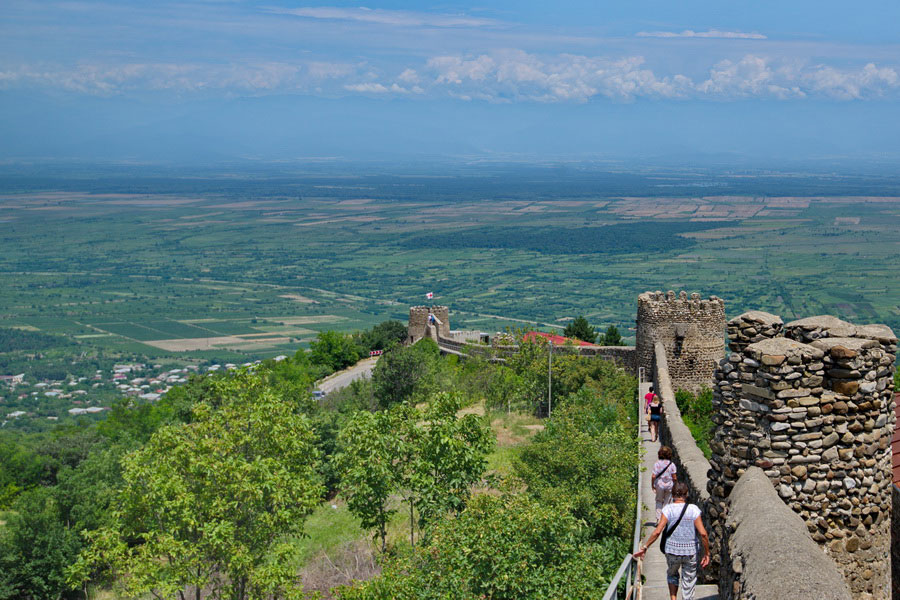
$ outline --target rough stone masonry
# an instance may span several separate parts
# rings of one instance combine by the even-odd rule
[[[674,291],[642,293],[638,298],[636,342],[637,365],[647,366],[653,364],[654,346],[660,341],[665,347],[671,381],[674,390],[684,389],[696,394],[704,387],[708,387],[713,380],[713,374],[718,363],[724,356],[725,309],[723,300],[715,296],[703,300],[697,292],[689,295],[683,290],[677,297]]]
[[[430,307],[426,306],[414,306],[409,308],[409,314],[407,344],[413,344],[427,335],[429,315],[433,315],[437,319],[436,328],[438,335],[445,337],[449,335],[450,329],[449,308],[445,306],[440,306],[434,305]]]
[[[715,438],[710,445],[713,451],[709,483],[711,520],[714,528],[722,528],[728,504],[726,500],[738,478],[752,465],[762,468],[785,503],[801,516],[814,539],[835,562],[850,587],[854,598],[887,600],[891,593],[890,534],[891,510],[891,465],[890,442],[894,421],[892,376],[898,338],[884,325],[857,326],[830,316],[814,317],[783,324],[778,316],[753,310],[728,322],[731,355],[720,362],[715,374],[714,403]],[[720,540],[723,532],[713,532]]]

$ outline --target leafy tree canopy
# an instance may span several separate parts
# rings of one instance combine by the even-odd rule
[[[315,508],[323,491],[315,467],[317,454],[309,421],[290,401],[277,395],[259,376],[244,373],[215,381],[222,403],[217,410],[205,401],[194,406],[192,423],[162,426],[143,447],[123,460],[123,488],[110,525],[91,534],[91,547],[82,554],[69,575],[73,584],[84,580],[96,569],[104,568],[128,596],[152,595],[185,597],[192,589],[197,599],[201,589],[208,589],[211,598],[252,599],[297,594],[294,550],[287,537],[302,534],[303,519]]]
[[[407,333],[407,327],[402,322],[395,320],[387,320],[359,334],[357,339],[360,345],[366,353],[372,350],[385,350],[400,344],[406,339]]]
[[[585,317],[579,316],[573,320],[570,324],[566,326],[563,332],[564,336],[581,340],[586,342],[593,343],[597,340],[597,333],[595,328],[590,325]]]
[[[638,444],[633,434],[621,427],[617,405],[586,388],[565,401],[553,414],[544,431],[538,433],[531,444],[525,446],[514,463],[515,471],[528,485],[529,492],[542,501],[568,512],[587,526],[592,539],[627,539],[632,529],[635,508],[633,492],[637,476]]]
[[[496,496],[483,494],[475,496],[457,517],[442,520],[435,527],[429,539],[410,557],[389,562],[381,576],[355,588],[343,588],[337,592],[343,600],[417,599],[422,600],[453,598],[490,598],[496,600],[560,598],[595,598],[601,596],[620,556],[607,545],[579,543],[580,531],[578,522],[568,513],[538,502],[523,494]]]
[[[372,376],[375,396],[380,406],[384,408],[396,403],[424,398],[433,387],[435,374],[435,366],[440,354],[436,343],[429,339],[423,339],[414,345],[407,347],[396,347],[383,355],[375,366]]]
[[[77,533],[62,521],[58,505],[49,488],[38,488],[21,496],[15,506],[15,510],[8,513],[7,522],[0,530],[0,598],[62,598],[75,597],[65,578],[65,570],[77,557],[80,547]]]
[[[310,359],[312,363],[322,365],[333,371],[338,371],[357,362],[361,356],[360,348],[350,336],[334,331],[325,331],[319,333],[316,340],[310,343]]]
[[[616,326],[610,325],[600,337],[598,341],[599,344],[605,346],[618,346],[623,345],[623,340]]]

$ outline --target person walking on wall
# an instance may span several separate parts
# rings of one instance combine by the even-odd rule
[[[673,488],[673,502],[663,508],[660,520],[644,545],[634,554],[634,558],[642,558],[646,553],[648,547],[662,534],[667,566],[667,581],[671,600],[676,600],[680,578],[683,600],[694,600],[694,589],[697,578],[697,558],[699,547],[698,541],[702,543],[702,558],[699,564],[702,569],[710,563],[708,535],[702,521],[702,512],[696,505],[687,503],[688,487],[684,482],[677,482]]]
[[[655,442],[658,440],[659,432],[659,427],[661,419],[662,409],[662,405],[659,396],[654,394],[647,408],[649,416],[649,427],[651,439],[650,442]]]
[[[645,413],[649,410],[650,403],[652,402],[654,396],[656,396],[654,391],[654,387],[651,385],[649,388],[649,392],[644,396],[645,404]]]
[[[655,511],[656,509],[656,522],[658,523],[661,517],[662,509],[672,502],[672,490],[674,485],[677,480],[677,468],[673,461],[673,452],[668,446],[662,445],[658,452],[658,459],[652,467],[651,476],[651,486],[656,494]]]

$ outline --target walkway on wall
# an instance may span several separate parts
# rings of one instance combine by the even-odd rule
[[[657,459],[657,454],[660,446],[659,442],[651,442],[647,423],[642,420],[641,439],[642,447],[644,452],[641,476],[641,491],[644,505],[641,520],[643,524],[642,540],[646,540],[656,526],[655,505],[655,493],[651,488],[651,472],[653,465]],[[643,588],[642,600],[669,600],[668,589],[666,581],[666,562],[665,557],[659,549],[658,539],[648,551],[643,562],[644,583]],[[695,600],[718,600],[718,591],[716,585],[698,585],[695,589]],[[649,390],[650,383],[640,383],[640,397],[642,400]],[[681,598],[680,590],[677,598]]]

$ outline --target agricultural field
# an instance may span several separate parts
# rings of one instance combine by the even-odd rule
[[[406,320],[408,306],[424,303],[426,291],[451,308],[452,327],[493,332],[508,327],[562,328],[568,320],[583,313],[597,327],[615,325],[632,342],[636,295],[648,289],[682,289],[724,297],[729,316],[754,308],[774,312],[788,319],[827,312],[856,322],[884,322],[900,330],[900,202],[898,177],[659,170],[618,170],[549,166],[471,165],[440,168],[311,167],[307,170],[166,171],[135,168],[47,169],[23,176],[23,170],[0,170],[0,278],[0,327],[59,335],[60,352],[76,363],[82,355],[189,363],[243,362],[296,352],[325,330],[354,331],[390,318]]]

